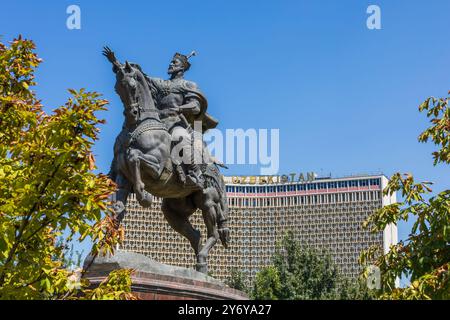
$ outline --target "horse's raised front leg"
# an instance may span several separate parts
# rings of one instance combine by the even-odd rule
[[[138,201],[143,207],[147,207],[151,206],[152,201],[152,197],[145,189],[145,185],[142,180],[141,173],[141,160],[142,152],[137,149],[129,149],[127,154],[127,158],[130,168],[130,174],[132,177],[132,181],[134,192],[136,193],[136,197]]]
[[[118,227],[125,216],[126,212],[126,207],[128,196],[132,187],[126,178],[120,174],[118,174],[115,181],[118,186],[118,190],[116,192],[114,196],[112,207],[115,213],[115,219]]]

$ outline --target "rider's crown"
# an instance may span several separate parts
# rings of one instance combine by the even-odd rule
[[[173,59],[179,59],[183,63],[185,72],[186,71],[189,70],[189,69],[191,65],[188,60],[189,60],[189,58],[196,55],[196,53],[197,52],[193,51],[188,55],[184,55],[177,52],[174,56]]]

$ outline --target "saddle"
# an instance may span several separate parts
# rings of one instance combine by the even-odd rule
[[[186,123],[188,122],[177,116],[178,120],[165,118],[160,121],[153,118],[148,118],[144,120],[131,132],[125,129],[120,133],[118,138],[121,140],[121,144],[127,149],[137,140],[140,135],[148,131],[155,130],[163,130],[169,132],[169,126],[172,127],[176,124],[182,124],[189,132],[191,136],[191,141],[194,141],[194,130]],[[203,187],[213,186],[217,187],[221,186],[220,175],[217,165],[225,168],[227,167],[218,161],[208,153],[208,157],[211,163],[205,163],[199,164],[201,173],[205,179]],[[165,163],[161,173],[160,179],[164,181],[169,179],[172,174],[175,174],[181,183],[188,186],[187,179],[188,172],[185,165],[177,160],[170,157],[170,160]],[[208,152],[205,144],[203,142],[203,152]],[[170,154],[174,145],[171,143],[170,150]],[[219,191],[222,188],[218,188]]]

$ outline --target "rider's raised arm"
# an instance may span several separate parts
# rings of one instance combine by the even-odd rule
[[[122,65],[116,58],[114,53],[109,47],[105,46],[103,52],[102,50],[102,54],[113,64],[113,72],[116,73],[117,73],[118,69],[122,67]]]

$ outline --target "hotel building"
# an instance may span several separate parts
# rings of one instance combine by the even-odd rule
[[[230,246],[225,250],[219,241],[209,254],[209,269],[213,276],[220,279],[226,279],[233,268],[241,270],[251,281],[259,269],[270,264],[278,242],[288,230],[292,230],[299,241],[305,245],[321,250],[325,249],[330,253],[342,274],[351,277],[356,277],[360,271],[358,260],[361,251],[373,245],[379,245],[387,252],[390,245],[397,242],[397,227],[391,224],[382,232],[374,234],[362,228],[363,221],[376,210],[389,204],[396,202],[395,194],[385,197],[382,192],[388,181],[384,175],[357,176],[338,178],[316,178],[309,175],[307,181],[303,178],[296,180],[293,175],[291,179],[285,176],[267,179],[263,177],[225,177],[229,215],[229,223],[231,238]],[[161,200],[156,198],[151,208],[143,209],[132,195],[127,206],[128,213],[124,221],[125,231],[125,240],[121,249],[145,254],[162,263],[192,268],[195,264],[194,253],[186,239],[171,229],[160,210]],[[191,218],[191,223],[205,235],[205,227],[200,213],[196,212]]]

